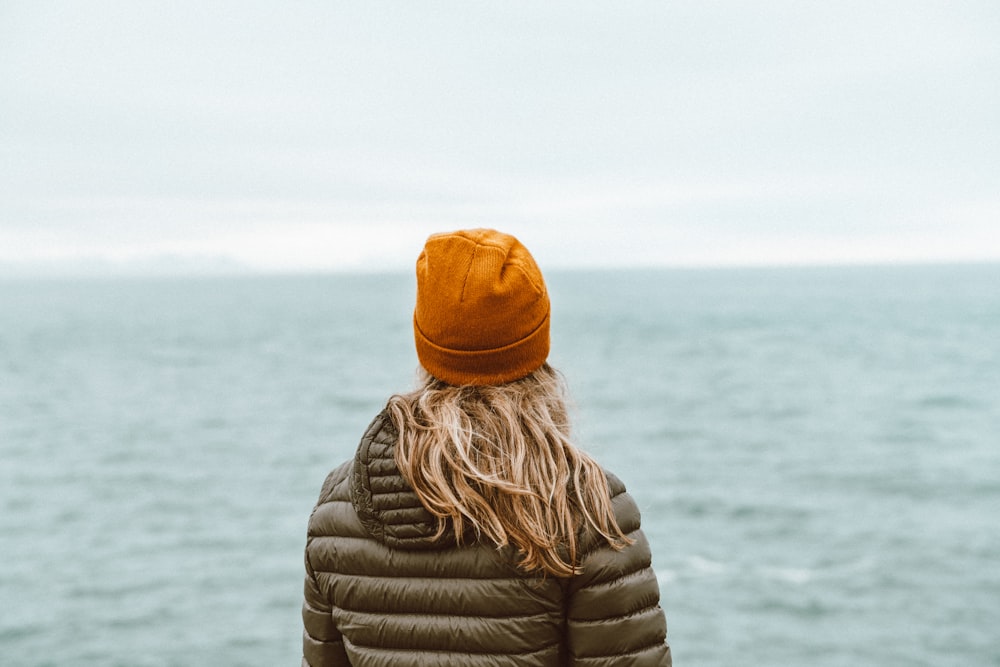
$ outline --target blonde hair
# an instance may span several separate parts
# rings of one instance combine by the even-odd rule
[[[393,396],[386,407],[400,434],[394,457],[399,468],[427,509],[438,519],[438,538],[451,527],[460,543],[470,529],[477,538],[484,536],[500,548],[512,545],[519,555],[518,565],[526,572],[541,572],[563,577],[578,573],[579,543],[585,529],[592,530],[616,550],[633,542],[621,531],[613,512],[607,478],[598,463],[570,442],[564,383],[557,372],[546,364],[525,378],[505,384],[486,386],[451,386],[423,372],[422,385],[411,393]]]

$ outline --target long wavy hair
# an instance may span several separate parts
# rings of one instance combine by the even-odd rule
[[[541,572],[564,578],[579,572],[579,544],[584,532],[590,530],[618,550],[633,541],[621,531],[613,512],[607,478],[598,463],[571,443],[564,384],[559,373],[547,364],[526,377],[507,384],[488,386],[451,386],[421,371],[421,386],[411,393],[395,395],[388,401],[388,411],[400,434],[395,453],[397,465],[426,508],[438,519],[437,537],[452,529],[460,544],[467,533],[487,538],[499,548],[512,545],[518,555],[518,567],[527,572]]]

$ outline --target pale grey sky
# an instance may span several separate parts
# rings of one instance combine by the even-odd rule
[[[519,235],[543,265],[713,265],[1000,260],[1000,3],[963,1],[555,2],[7,2],[0,10],[0,270],[181,270],[233,266],[282,271],[408,268],[429,232],[489,225]]]

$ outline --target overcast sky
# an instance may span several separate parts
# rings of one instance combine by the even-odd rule
[[[48,271],[113,268],[200,270],[222,267],[291,271],[409,268],[429,232],[488,225],[518,234],[544,266],[717,265],[1000,260],[1000,2],[941,1],[570,2],[56,2],[4,0],[0,10],[0,269]]]

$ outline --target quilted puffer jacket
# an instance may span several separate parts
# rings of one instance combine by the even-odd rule
[[[640,528],[640,513],[618,478],[608,474],[618,524],[636,542],[619,552],[591,538],[581,561],[582,573],[569,579],[524,574],[514,566],[513,554],[484,543],[457,546],[453,535],[434,540],[436,523],[401,475],[393,459],[397,432],[385,411],[376,417],[363,437],[355,457],[329,474],[309,522],[305,561],[305,579],[303,667],[443,667],[670,666],[671,656],[648,543]]]

